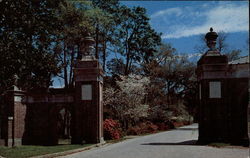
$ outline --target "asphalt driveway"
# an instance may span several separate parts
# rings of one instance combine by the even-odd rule
[[[248,158],[249,154],[249,149],[242,147],[229,147],[219,148],[207,146],[194,145],[198,138],[198,124],[191,124],[193,125],[186,126],[173,130],[136,138],[127,140],[119,143],[106,145],[101,147],[65,156],[63,157],[72,158]]]

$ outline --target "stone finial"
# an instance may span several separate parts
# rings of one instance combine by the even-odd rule
[[[78,57],[78,59],[79,59],[83,60],[87,58],[90,59],[90,58],[92,59],[93,58],[94,60],[95,56],[94,51],[94,46],[95,40],[91,37],[89,33],[88,33],[86,37],[80,39],[81,44],[80,47],[80,53]]]
[[[211,26],[210,30],[211,31],[207,33],[206,36],[205,35],[207,45],[210,49],[211,50],[216,50],[215,45],[216,47],[216,40],[218,36],[219,35],[215,32],[213,32],[213,28]]]
[[[19,78],[17,74],[14,74],[13,77],[13,85],[17,86]]]

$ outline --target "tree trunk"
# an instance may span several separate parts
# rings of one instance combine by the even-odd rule
[[[98,52],[99,38],[99,26],[97,23],[96,30],[96,34],[95,45],[96,43],[95,50],[95,55],[96,59],[99,59]]]
[[[128,30],[126,30],[127,37],[126,38],[126,45],[125,49],[126,55],[126,62],[124,75],[126,75],[127,77],[128,73],[129,63],[130,57],[129,42],[128,34]]]
[[[71,87],[72,89],[73,85],[73,73],[74,59],[74,54],[75,52],[73,47],[71,54],[71,59],[70,66],[70,70],[69,83],[69,87]]]
[[[131,59],[129,63],[128,70],[129,73],[128,74],[131,72],[132,65],[133,59]]]
[[[106,61],[106,41],[104,41],[103,44],[103,70],[105,73]]]
[[[68,81],[67,68],[67,59],[66,58],[67,56],[65,42],[64,45],[64,50],[63,48],[64,54],[63,60],[64,64],[64,80],[65,88],[68,88]]]

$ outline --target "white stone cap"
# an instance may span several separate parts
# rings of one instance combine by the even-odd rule
[[[87,55],[89,56],[86,56],[82,57],[81,61],[92,61],[97,59],[93,56]]]
[[[205,56],[220,56],[222,55],[218,52],[220,51],[214,50],[208,50],[205,54]]]

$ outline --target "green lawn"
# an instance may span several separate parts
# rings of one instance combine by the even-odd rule
[[[231,145],[227,143],[223,143],[215,142],[213,143],[208,144],[208,146],[216,147],[219,148],[229,146]]]
[[[34,156],[47,154],[51,153],[64,152],[62,151],[72,150],[74,149],[86,147],[91,145],[93,144],[86,144],[84,145],[66,145],[48,146],[35,146],[27,145],[15,147],[11,148],[12,147],[0,147],[0,155],[4,157],[11,158],[25,158]]]

